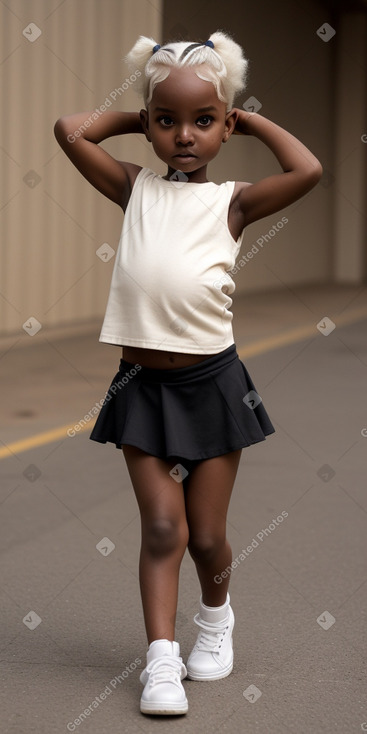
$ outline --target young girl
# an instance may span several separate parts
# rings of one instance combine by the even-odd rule
[[[139,113],[106,111],[100,116],[82,113],[61,117],[55,124],[55,136],[68,157],[89,182],[123,209],[125,214],[100,341],[124,347],[121,360],[90,438],[122,449],[140,510],[142,535],[139,571],[142,602],[148,642],[147,664],[139,678],[144,686],[139,707],[144,714],[185,714],[189,707],[181,680],[210,681],[229,676],[233,666],[232,631],[235,622],[228,592],[229,576],[223,572],[233,559],[226,535],[227,511],[243,447],[265,440],[275,430],[244,364],[240,360],[233,341],[231,303],[235,285],[228,272],[234,267],[246,226],[291,204],[315,186],[323,172],[320,163],[305,146],[285,130],[260,115],[232,107],[234,96],[244,89],[247,65],[241,49],[228,35],[217,31],[204,43],[176,42],[160,46],[152,38],[140,37],[127,57],[146,105]],[[207,167],[232,134],[255,135],[276,155],[283,172],[254,183],[228,181],[219,185],[207,180]],[[194,561],[201,588],[198,614],[193,618],[199,629],[197,640],[185,666],[174,634],[180,566],[186,547]],[[159,158],[168,166],[165,177],[131,162],[116,161],[97,144],[109,136],[143,132]]]

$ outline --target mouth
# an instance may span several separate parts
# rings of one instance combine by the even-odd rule
[[[188,162],[195,159],[198,156],[196,156],[192,154],[178,154],[174,156],[174,158],[178,158],[180,161],[184,161]]]

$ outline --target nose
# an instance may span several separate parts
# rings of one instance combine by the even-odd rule
[[[183,124],[178,128],[176,136],[176,142],[179,143],[187,145],[193,142],[193,131],[191,126],[187,124]]]

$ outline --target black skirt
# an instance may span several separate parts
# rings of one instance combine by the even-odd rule
[[[262,441],[275,430],[245,366],[241,361],[233,344],[225,350],[191,366],[179,368],[165,369],[150,368],[135,365],[121,358],[119,370],[112,381],[89,439],[103,443],[112,442],[118,449],[123,444],[135,445],[150,454],[164,459],[181,457],[193,461],[203,460],[227,453]]]

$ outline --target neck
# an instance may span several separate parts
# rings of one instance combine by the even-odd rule
[[[165,177],[162,177],[166,180],[176,180],[184,182],[199,183],[208,183],[207,174],[207,165],[202,167],[191,172],[182,172],[176,169],[174,169],[168,166],[168,171]]]

